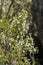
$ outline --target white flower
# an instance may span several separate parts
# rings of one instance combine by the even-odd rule
[[[13,38],[9,38],[9,40],[14,41],[14,39]]]
[[[27,0],[27,2],[31,2],[33,0]]]
[[[25,22],[21,25],[25,26]]]
[[[17,24],[19,24],[20,23],[17,19]]]
[[[1,43],[5,43],[6,37],[2,32],[2,36]]]
[[[25,53],[24,49],[23,52],[24,53]]]
[[[17,29],[20,30],[20,28]]]
[[[19,45],[21,42],[22,41],[19,41]]]
[[[17,35],[17,38],[19,38],[19,35]]]
[[[17,39],[16,42],[17,44]]]
[[[11,46],[11,43],[8,44]]]
[[[26,31],[24,27],[23,31],[25,32]]]
[[[24,23],[26,23],[26,20],[24,20]]]

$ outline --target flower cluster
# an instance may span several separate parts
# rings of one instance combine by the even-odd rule
[[[2,5],[0,5],[1,6],[1,10],[2,14],[1,12],[0,23],[0,65],[31,65],[31,61],[32,63],[32,65],[35,65],[34,53],[35,55],[37,51],[36,52],[37,48],[36,46],[35,48],[35,45],[31,35],[32,33],[29,32],[29,29],[32,21],[31,8],[32,3],[31,0],[10,0],[6,1],[8,0],[2,0],[4,1],[0,0]]]

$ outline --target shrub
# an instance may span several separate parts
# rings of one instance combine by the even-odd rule
[[[32,1],[30,0],[25,0],[27,1],[23,0],[18,1],[20,0],[12,0],[6,1],[8,0],[4,0],[0,3],[4,3],[2,5],[1,11],[2,9],[1,13],[2,12],[0,19],[0,65],[7,65],[5,64],[10,65],[32,65],[30,64],[35,65],[35,62],[34,55],[37,51],[36,52],[37,48],[38,47],[33,46],[36,44],[34,44],[31,34],[33,34],[29,32],[29,27],[32,23],[32,18],[31,9]],[[28,56],[27,54],[28,52]]]

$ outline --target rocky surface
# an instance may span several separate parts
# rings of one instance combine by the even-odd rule
[[[39,61],[41,65],[43,65],[43,0],[33,0],[32,12],[33,18],[33,24],[37,25],[36,26],[36,28],[35,28],[38,33],[38,39],[37,37],[35,38],[37,43],[37,45],[39,49],[39,53],[38,57],[40,60]],[[40,40],[40,41],[39,42],[39,40]]]
[[[35,25],[36,23],[38,34],[39,36],[42,44],[43,46],[43,0],[40,0],[36,1],[38,0],[33,0],[34,6],[33,5],[34,9],[33,7],[34,13],[33,11],[34,14],[33,15],[35,19],[34,20]]]

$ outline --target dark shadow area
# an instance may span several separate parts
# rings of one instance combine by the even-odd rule
[[[43,65],[43,48],[41,44],[41,39],[40,41],[39,37],[37,37],[33,36],[34,42],[35,42],[35,46],[38,47],[39,52],[38,53],[38,54],[33,55],[35,56],[35,60],[38,61],[40,65]],[[38,59],[39,60],[37,60],[37,59]]]
[[[40,65],[43,65],[43,42],[42,41],[43,41],[43,31],[42,31],[43,29],[42,27],[41,24],[43,24],[43,19],[41,15],[41,13],[39,8],[39,2],[38,2],[39,0],[36,0],[37,1],[33,0],[33,4],[31,9],[32,9],[32,16],[33,16],[33,19],[32,20],[33,22],[32,23],[33,23],[33,26],[31,27],[31,30],[33,28],[33,31],[32,32],[33,34],[32,34],[32,37],[33,37],[35,44],[36,47],[38,47],[39,50],[39,53],[38,54],[35,54],[35,59],[38,59],[38,61]],[[34,24],[36,24],[36,27],[37,27],[36,30],[38,32],[38,35],[36,36],[34,34],[35,29],[34,29]],[[42,33],[41,33],[42,32]]]

